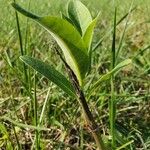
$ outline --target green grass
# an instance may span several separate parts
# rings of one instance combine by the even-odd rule
[[[40,75],[36,73],[36,86],[34,82],[35,72],[27,68],[28,81],[25,81],[23,63],[19,60],[20,50],[14,10],[10,5],[11,0],[6,1],[0,0],[0,26],[1,30],[0,35],[0,120],[0,149],[29,149],[34,148],[36,142],[43,150],[48,149],[91,149],[96,147],[92,138],[88,132],[85,123],[81,117],[80,108],[75,99],[70,98],[56,86]],[[113,80],[115,89],[114,94],[116,106],[115,143],[118,148],[124,145],[126,150],[143,149],[150,149],[150,98],[150,47],[150,19],[149,15],[150,11],[149,0],[135,0],[136,9],[130,15],[120,51],[117,59],[118,63],[127,58],[133,59],[133,64],[126,67]],[[85,0],[83,2],[88,6],[94,17],[100,11],[100,16],[95,31],[93,43],[93,48],[99,40],[103,39],[102,44],[93,52],[92,69],[91,74],[86,79],[86,88],[85,92],[87,96],[91,88],[91,83],[94,83],[102,75],[110,70],[112,61],[111,62],[112,33],[109,31],[113,29],[114,9],[112,2],[108,2],[102,0],[93,2]],[[39,58],[43,61],[53,63],[56,69],[66,74],[64,67],[54,51],[54,43],[48,34],[31,20],[26,20],[23,16],[19,15],[20,26],[23,42],[23,47],[29,55]],[[111,87],[110,82],[106,82],[93,92],[88,101],[95,118],[100,126],[104,141],[109,145],[111,143],[108,102],[111,98]],[[32,0],[29,9],[38,14],[47,15],[47,14],[60,15],[60,12],[65,10],[64,4],[66,0],[56,2],[55,0],[49,1],[38,1]],[[124,2],[117,1],[117,21],[129,11],[131,2],[128,0]],[[126,23],[126,19],[116,27],[116,47],[118,48],[123,31]],[[18,0],[21,5],[28,8],[29,0],[21,2]],[[34,140],[37,135],[39,141]],[[144,50],[147,46],[148,48]]]

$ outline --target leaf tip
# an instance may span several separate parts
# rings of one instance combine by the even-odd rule
[[[14,9],[24,15],[30,18],[35,19],[39,19],[40,17],[34,14],[33,14],[30,12],[26,10],[16,3],[14,2],[11,3],[11,4]]]

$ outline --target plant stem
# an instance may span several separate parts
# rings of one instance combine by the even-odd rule
[[[87,126],[89,130],[92,134],[97,146],[98,150],[106,150],[105,146],[102,140],[100,129],[96,123],[92,114],[89,108],[83,92],[80,87],[77,79],[74,73],[73,72],[72,70],[71,72],[71,79],[74,87],[76,91],[76,96],[77,94],[78,99],[83,111],[86,123],[87,123]]]
[[[88,106],[83,92],[82,91],[82,90],[77,91],[79,92],[78,95],[79,97],[78,98],[84,114],[86,122],[87,122],[87,125],[89,130],[92,134],[97,146],[98,150],[106,150],[106,149],[102,140],[101,135],[100,129],[96,123],[92,114]]]
[[[84,91],[82,91],[77,78],[76,76],[70,67],[66,62],[57,48],[57,46],[55,49],[58,55],[59,55],[65,66],[71,81],[75,89],[77,97],[82,108],[86,123],[87,123],[87,126],[90,132],[91,132],[94,139],[96,143],[98,150],[106,150],[105,146],[102,139],[100,129],[96,123],[92,114],[89,108],[83,92]]]

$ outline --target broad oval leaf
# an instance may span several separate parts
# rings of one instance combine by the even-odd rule
[[[65,92],[71,96],[74,97],[76,96],[75,91],[71,83],[59,72],[52,66],[49,65],[37,59],[27,56],[21,56],[20,59],[25,63],[31,67],[44,76],[54,83],[58,86]]]
[[[92,18],[90,13],[86,6],[78,0],[71,0],[68,5],[68,15],[69,17],[72,21],[82,36],[83,35],[84,35],[85,32],[87,28],[92,21]]]
[[[89,60],[88,51],[84,42],[81,36],[78,31],[77,31],[73,25],[64,19],[57,17],[45,16],[47,17],[39,17],[25,10],[15,3],[13,3],[12,6],[18,11],[24,15],[31,18],[37,22],[49,32],[57,42],[58,44],[61,48],[64,54],[66,61],[71,68],[74,72],[78,79],[81,86],[82,86],[82,82],[88,70],[89,66]]]

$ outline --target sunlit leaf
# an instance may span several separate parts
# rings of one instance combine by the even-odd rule
[[[76,75],[79,81],[80,85],[82,85],[82,82],[89,67],[89,60],[88,51],[84,42],[81,36],[74,26],[70,23],[64,19],[57,17],[47,16],[43,17],[39,17],[29,12],[22,8],[18,5],[16,3],[12,3],[12,6],[18,11],[26,16],[31,18],[35,20],[37,22],[49,32],[57,42],[58,44],[61,48],[64,54],[66,60],[68,64],[74,72]]]
[[[92,39],[93,38],[93,34],[94,28],[96,24],[97,20],[97,18],[95,18],[89,25],[86,30],[83,36],[83,39],[88,50],[90,51]]]
[[[94,28],[96,24],[97,20],[97,18],[95,18],[89,25],[87,29],[86,30],[86,31],[83,36],[83,39],[88,50],[89,60],[89,72],[91,68],[92,51],[91,45],[93,36]]]
[[[72,96],[75,97],[75,92],[73,87],[71,83],[59,72],[52,66],[49,65],[37,59],[27,56],[21,56],[20,59],[25,63],[31,67],[44,76],[54,83],[62,89],[63,91]]]
[[[69,22],[73,25],[74,25],[71,19],[67,17],[64,13],[61,12],[61,17]]]
[[[68,5],[68,15],[69,17],[77,28],[81,35],[84,35],[85,32],[90,23],[92,22],[92,18],[90,13],[86,6],[78,0],[71,0]]]

